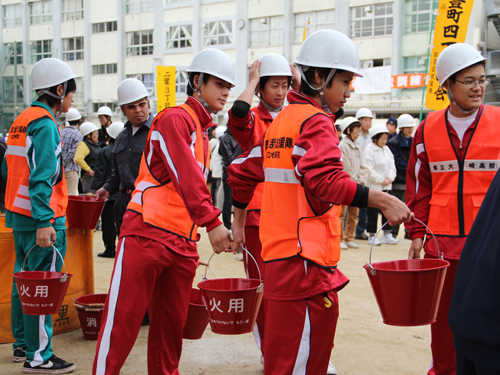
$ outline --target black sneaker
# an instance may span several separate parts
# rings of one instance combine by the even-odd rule
[[[367,240],[369,239],[367,235],[365,235],[367,234],[363,232],[361,233],[355,233],[355,237],[353,238],[360,240]]]
[[[35,367],[31,367],[30,362],[25,361],[22,371],[23,373],[34,374],[64,374],[72,372],[76,369],[76,366],[72,363],[67,362],[59,358],[54,355],[51,356],[47,362],[44,363]]]
[[[115,250],[109,251],[106,249],[104,252],[100,253],[98,253],[98,257],[109,258],[115,258],[116,252]]]
[[[25,362],[26,358],[26,356],[25,352],[26,348],[16,347],[13,352],[13,356],[12,358],[13,362],[22,363],[20,362]]]

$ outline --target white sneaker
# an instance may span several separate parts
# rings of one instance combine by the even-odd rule
[[[346,250],[348,249],[348,245],[346,243],[342,242],[341,242],[340,246],[342,250]]]
[[[355,249],[359,248],[359,245],[354,242],[350,241],[352,242],[345,242],[346,245],[350,248],[357,248]]]
[[[389,244],[394,245],[398,243],[400,241],[392,236],[392,233],[388,233],[390,234],[385,234],[382,238],[381,243],[385,244]]]
[[[243,254],[236,254],[235,257],[236,260],[239,261],[243,261]]]
[[[335,367],[331,361],[330,361],[328,366],[327,375],[337,375],[337,371]]]
[[[377,246],[381,245],[381,241],[379,240],[378,239],[378,238],[374,236],[375,237],[370,237],[368,241],[368,242],[370,245]]]

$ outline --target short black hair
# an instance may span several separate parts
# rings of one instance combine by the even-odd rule
[[[259,88],[263,90],[265,86],[269,80],[272,76],[263,76],[265,77],[261,77],[259,81]],[[288,87],[289,88],[290,88],[292,77],[287,77]]]
[[[55,98],[45,93],[39,97],[37,101],[42,101],[46,103],[49,107],[53,107],[58,103],[60,102],[60,99]],[[68,83],[67,84],[66,91],[64,96],[66,97],[70,92],[75,92],[77,88],[75,79],[71,79],[66,82]],[[57,95],[57,88],[59,84],[50,88],[48,91],[56,95]],[[64,83],[61,84],[64,85]]]
[[[350,135],[354,129],[354,128],[359,127],[361,127],[361,123],[358,121],[351,123],[343,132],[343,134],[348,135]],[[347,131],[348,130],[351,132],[347,133]]]
[[[69,121],[68,123],[72,126],[79,125],[81,123],[81,119],[79,119],[77,120]]]
[[[312,86],[315,82],[315,73],[316,69],[319,69],[319,74],[326,79],[330,73],[332,69],[330,68],[319,68],[311,67],[306,71],[304,73],[305,78],[306,76],[307,81],[306,83],[304,79],[301,80],[300,88],[300,92],[308,96],[313,97],[317,94],[317,91],[312,89],[307,82],[309,82]],[[345,71],[338,69],[335,73],[331,80],[330,80],[326,86],[328,88],[330,88],[333,82],[333,78],[336,74],[340,74]]]
[[[484,60],[472,65],[465,68],[463,69],[471,68],[480,65],[485,69],[486,65],[486,63]],[[456,82],[456,78],[460,71],[457,72],[448,78],[448,79],[454,83]]]
[[[187,94],[188,96],[192,96],[194,91],[193,89],[194,85],[194,79],[196,75],[200,75],[202,73],[198,72],[191,72],[188,79],[189,83],[187,85]],[[208,82],[210,75],[205,73],[203,75],[203,82],[201,83],[205,84]]]
[[[377,134],[372,137],[372,141],[373,143],[377,143],[380,138],[383,134],[388,134],[386,133],[381,133]]]

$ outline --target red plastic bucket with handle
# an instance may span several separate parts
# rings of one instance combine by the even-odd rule
[[[80,297],[76,299],[74,304],[78,314],[84,338],[88,340],[97,340],[99,335],[101,324],[102,314],[107,296],[107,294],[94,294]]]
[[[449,263],[441,258],[435,259],[410,259],[375,263],[371,263],[371,257],[372,245],[369,262],[364,266],[373,290],[384,324],[399,326],[413,326],[426,325],[435,322],[445,276]],[[431,231],[431,236],[435,239]],[[416,219],[420,223],[425,224]]]
[[[83,195],[75,196],[70,195],[68,198],[68,204],[66,214],[69,228],[84,230],[94,230],[96,226],[106,200],[102,198],[96,199],[95,197]]]
[[[208,313],[210,326],[214,333],[230,335],[249,333],[253,331],[254,326],[263,296],[263,286],[262,279],[227,278],[207,280],[205,276],[205,280],[198,284]],[[255,260],[252,255],[247,253]]]
[[[22,308],[24,314],[31,315],[50,315],[58,313],[63,301],[71,279],[73,275],[63,272],[37,271],[24,271],[25,263],[31,251],[35,246],[33,246],[26,256],[21,271],[14,274],[14,277]],[[53,245],[53,251],[57,253],[63,261],[64,266],[64,261],[58,250]]]
[[[202,336],[208,324],[209,320],[208,314],[199,289],[192,288],[187,320],[183,332],[183,338],[193,340],[200,339]]]

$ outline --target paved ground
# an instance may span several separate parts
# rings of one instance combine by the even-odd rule
[[[358,241],[361,249],[343,251],[339,267],[351,280],[347,287],[339,293],[340,311],[334,350],[331,358],[337,369],[339,375],[426,374],[431,360],[430,349],[430,330],[428,326],[418,327],[394,327],[383,324],[378,308],[365,271],[362,266],[368,261],[369,247],[366,241]],[[201,340],[193,341],[185,340],[180,372],[187,375],[203,374],[218,375],[260,375],[264,373],[260,362],[260,354],[255,345],[251,334],[235,336],[225,336],[214,334],[208,328]],[[76,364],[77,368],[75,375],[90,375],[95,351],[95,341],[84,340],[80,329],[54,337],[53,346],[57,355]],[[142,327],[134,347],[121,373],[129,375],[146,374],[147,327]],[[96,293],[106,293],[108,288],[113,265],[113,260],[97,258],[96,254],[104,250],[99,232],[96,232],[94,243]],[[231,254],[222,254],[213,258],[212,267],[219,277],[243,277],[242,262],[237,262]],[[373,255],[373,262],[406,258],[410,241],[401,239],[398,245],[383,245],[375,248]],[[22,365],[11,362],[11,344],[2,344],[0,348],[0,374],[20,374]],[[203,232],[199,247],[201,259],[207,261],[211,253],[207,235]],[[202,267],[194,281],[196,285],[201,279]]]

